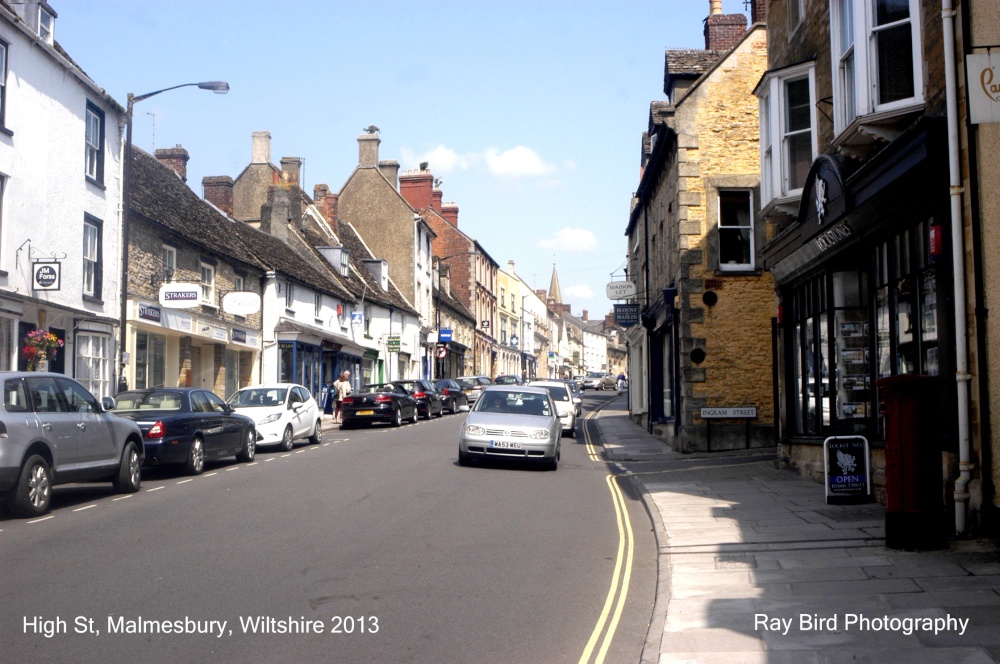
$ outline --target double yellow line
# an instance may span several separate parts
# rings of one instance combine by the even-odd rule
[[[606,479],[616,516],[619,540],[612,581],[607,597],[595,628],[580,659],[578,664],[603,663],[615,635],[626,602],[634,559],[634,538],[625,500],[615,475],[609,474]],[[599,456],[590,439],[589,432],[584,422],[584,434],[588,453],[592,460],[598,460]],[[600,640],[601,644],[595,655],[595,649]],[[590,419],[592,412],[586,419]]]

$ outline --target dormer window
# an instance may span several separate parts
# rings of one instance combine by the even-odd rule
[[[41,5],[39,8],[38,27],[38,35],[42,40],[51,45],[54,40],[54,14]]]
[[[349,272],[349,251],[345,248],[341,248],[340,255],[340,267],[339,267],[341,276],[347,277]]]

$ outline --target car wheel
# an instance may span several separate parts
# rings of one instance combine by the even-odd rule
[[[444,413],[443,403],[439,405],[439,407],[437,415],[439,417],[443,417]]]
[[[41,516],[48,512],[50,507],[52,487],[52,471],[44,458],[38,455],[30,456],[22,467],[17,484],[9,493],[7,497],[8,507],[15,516],[27,518]]]
[[[255,456],[256,448],[256,432],[252,427],[248,432],[244,444],[242,448],[236,457],[238,461],[247,463],[252,462]]]
[[[118,471],[113,479],[113,485],[115,490],[120,493],[134,493],[139,490],[141,482],[141,461],[138,451],[134,442],[128,442],[123,451]]]
[[[284,430],[280,444],[280,449],[284,451],[288,451],[292,450],[294,443],[293,435],[292,430],[290,424]]]
[[[194,438],[186,463],[186,468],[189,474],[194,475],[198,475],[202,473],[204,469],[204,444],[201,436]]]
[[[402,417],[401,408],[395,408],[393,415],[392,426],[397,427],[401,426],[403,422]]]
[[[457,413],[458,411],[457,399],[452,399],[450,403],[449,413],[453,415]]]
[[[413,413],[413,414],[409,421],[411,422],[409,423],[417,423],[419,418],[419,413],[418,409],[414,406]]]
[[[558,469],[558,465],[560,458],[560,451],[558,447],[557,448],[555,454],[546,464],[548,471],[555,471]]]
[[[312,434],[309,438],[309,442],[312,444],[319,444],[322,440],[323,433],[322,432],[322,421],[319,419],[317,419]]]
[[[472,465],[471,454],[467,453],[460,450],[458,456],[458,462],[460,466],[468,466]]]

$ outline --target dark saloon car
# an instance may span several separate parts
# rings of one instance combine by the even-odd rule
[[[198,475],[204,470],[205,461],[235,455],[239,461],[248,462],[253,460],[256,450],[256,432],[252,418],[234,412],[232,407],[212,392],[198,388],[154,388],[120,393],[116,398],[115,413],[133,420],[140,426],[144,439],[147,465],[183,464],[189,474]]]
[[[361,390],[344,398],[341,411],[342,422],[341,429],[352,429],[359,425],[369,425],[375,422],[386,422],[398,427],[405,421],[416,422],[418,417],[417,402],[402,386],[392,383],[365,385]]]
[[[515,375],[498,375],[493,382],[494,385],[520,385],[524,383],[521,378]]]
[[[399,380],[392,383],[402,387],[416,400],[419,415],[426,419],[430,419],[435,415],[439,417],[443,415],[443,406],[441,397],[434,385],[431,381],[423,380]]]
[[[3,401],[0,410],[0,494],[13,516],[32,518],[49,512],[53,485],[83,481],[111,481],[116,491],[132,494],[140,489],[143,448],[141,433],[135,423],[107,412],[114,406],[114,400],[107,396],[99,402],[83,385],[62,374],[39,372],[0,372],[0,382],[3,388]]]
[[[453,414],[459,411],[465,411],[469,410],[469,401],[464,389],[455,379],[441,379],[434,384],[441,397],[443,406],[449,413]]]

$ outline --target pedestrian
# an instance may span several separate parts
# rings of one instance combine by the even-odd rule
[[[619,395],[623,394],[626,388],[627,382],[627,378],[623,371],[617,376],[617,390]]]
[[[353,390],[350,381],[350,371],[345,370],[333,385],[335,400],[335,406],[334,423],[342,423],[342,403],[345,397],[352,394]]]

